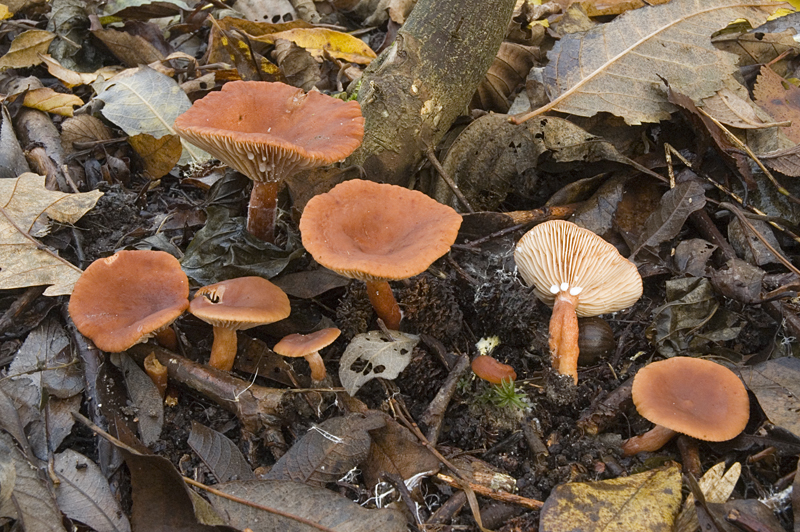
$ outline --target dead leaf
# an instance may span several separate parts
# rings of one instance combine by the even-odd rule
[[[542,54],[535,48],[504,41],[501,46],[486,75],[479,85],[469,107],[502,113],[508,112],[510,103],[508,98],[516,89],[524,83],[529,72],[536,63],[538,56]]]
[[[254,38],[259,42],[274,43],[278,39],[286,39],[309,51],[317,59],[322,59],[326,53],[333,57],[358,64],[367,65],[376,57],[375,52],[361,40],[348,34],[325,28],[314,27],[316,28],[298,28],[264,35]]]
[[[717,48],[736,55],[739,59],[738,63],[740,67],[756,64],[767,64],[777,57],[784,53],[792,53],[796,55],[800,50],[800,45],[794,40],[795,30],[788,30],[778,33],[766,33],[758,31],[748,31],[744,33],[724,33],[713,38],[712,42]]]
[[[285,39],[277,39],[275,42],[275,48],[272,55],[275,61],[281,70],[284,77],[290,85],[301,88],[306,91],[312,90],[321,78],[321,72],[319,64],[308,51]]]
[[[44,294],[49,296],[70,294],[74,284],[83,271],[52,253],[43,250],[33,238],[46,235],[49,231],[49,220],[70,224],[74,223],[93,207],[103,193],[97,190],[85,193],[69,194],[48,190],[44,187],[45,177],[27,172],[15,179],[0,180],[0,204],[4,211],[0,213],[0,289],[5,289],[50,284]]]
[[[673,260],[675,265],[679,271],[693,277],[702,277],[706,275],[707,264],[717,246],[703,239],[696,238],[682,241],[676,246]]]
[[[800,389],[800,359],[789,357],[766,361],[753,367],[744,367],[740,369],[744,383],[755,395],[762,409],[772,423],[791,432],[796,436],[800,437]]]
[[[800,144],[800,88],[785,80],[765,65],[761,69],[753,91],[756,103],[777,121],[792,121],[792,126],[781,130],[794,144]]]
[[[129,19],[148,20],[152,18],[168,17],[181,14],[181,10],[188,11],[191,9],[185,2],[178,0],[110,0],[103,4],[103,13],[125,19]]]
[[[651,4],[651,2],[645,3],[641,0],[584,0],[579,3],[589,17],[595,17],[611,15],[619,15],[627,11],[638,9]],[[664,2],[652,2],[654,4]]]
[[[377,377],[392,380],[410,363],[413,348],[420,340],[416,335],[392,331],[393,339],[388,339],[379,331],[370,331],[366,333],[356,335],[349,344],[341,358],[339,366],[339,377],[342,384],[348,394],[353,395],[367,382]]]
[[[729,499],[741,474],[741,464],[737,461],[726,471],[725,462],[720,462],[712,467],[698,480],[698,484],[704,496],[707,503],[724,503]],[[684,503],[675,523],[674,532],[696,532],[699,528],[694,502],[694,495],[690,493]]]
[[[674,0],[668,4],[631,11],[607,24],[599,25],[586,32],[564,35],[548,55],[549,61],[543,78],[552,103],[534,112],[539,113],[550,109],[581,116],[593,116],[599,112],[608,112],[622,117],[631,125],[668,119],[674,109],[667,101],[659,75],[694,101],[710,96],[722,87],[722,79],[733,75],[737,68],[735,56],[718,50],[710,43],[710,34],[738,18],[749,19],[754,26],[763,23],[778,5],[773,2],[729,0]],[[709,32],[696,31],[700,27]]]
[[[123,374],[131,405],[135,410],[136,414],[134,420],[138,423],[139,433],[142,441],[147,447],[153,444],[159,439],[164,423],[164,410],[162,398],[151,378],[125,353],[109,353],[109,359]]]
[[[141,133],[128,138],[128,142],[142,159],[144,165],[143,174],[151,180],[159,179],[171,171],[181,158],[182,146],[180,137],[176,135],[166,135],[158,139],[146,133]]]
[[[269,480],[290,480],[314,486],[324,487],[326,483],[335,482],[366,459],[371,443],[370,431],[384,426],[385,422],[380,412],[371,412],[366,414],[357,413],[342,417],[332,418],[311,427],[305,435],[297,441],[274,465],[265,478]]]
[[[245,19],[252,21],[260,21],[274,23],[287,22],[298,18],[294,8],[289,0],[236,0],[232,7],[235,10],[243,14]]]
[[[703,109],[720,122],[726,125],[741,129],[761,129],[769,127],[784,126],[789,125],[784,122],[766,122],[760,118],[753,107],[753,103],[749,98],[745,99],[736,94],[728,88],[723,88],[714,95],[703,100]],[[745,91],[744,96],[748,95]]]
[[[392,509],[369,510],[346,498],[329,490],[292,481],[266,480],[228,482],[214,486],[227,494],[306,519],[340,532],[407,532],[406,520],[399,511]],[[211,494],[210,499],[217,510],[230,524],[238,529],[248,528],[254,532],[319,532],[319,529],[291,519],[248,506]]]
[[[302,271],[280,276],[271,280],[275,284],[290,296],[307,299],[316,297],[332,289],[346,286],[350,281],[349,279],[325,268],[317,268],[319,269],[308,271]]]
[[[54,456],[54,471],[61,482],[55,487],[56,499],[60,510],[70,519],[81,522],[98,532],[131,532],[130,523],[120,507],[119,503],[112,493],[107,480],[97,465],[85,456],[71,449],[67,449]]]
[[[86,73],[73,71],[64,67],[49,54],[39,54],[40,59],[44,62],[48,69],[49,73],[60,80],[66,87],[71,88],[82,85],[87,85],[96,81],[98,77],[102,75],[105,80],[109,80],[118,72],[123,69],[118,66],[110,66],[104,67],[93,73]]]
[[[772,169],[792,177],[800,177],[800,144],[799,144],[786,149],[758,155],[759,159]]]
[[[418,483],[423,477],[432,475],[439,471],[440,465],[439,459],[435,456],[424,446],[418,440],[411,432],[384,413],[385,426],[370,431],[372,442],[368,455],[362,467],[364,478],[369,487],[373,487],[380,482],[380,476],[386,472],[396,475],[406,481],[414,478]],[[413,485],[408,487],[413,490]]]
[[[139,65],[146,65],[153,62],[163,60],[165,56],[144,37],[126,32],[112,29],[101,28],[92,30],[92,34],[104,43],[108,48],[125,66],[132,67],[136,67]]]
[[[96,82],[92,85],[97,92],[96,99],[105,103],[101,111],[106,118],[121,128],[130,136],[146,133],[158,139],[166,135],[176,135],[173,125],[176,118],[190,107],[191,103],[188,97],[174,80],[146,66],[133,69],[129,69],[115,76],[110,81]],[[210,159],[209,155],[187,142],[182,142],[185,152],[180,161],[187,163],[190,159],[198,163]],[[153,94],[158,94],[159,98],[152,98]]]
[[[556,487],[544,503],[540,518],[540,532],[564,532],[578,530],[582,532],[627,532],[635,530],[647,530],[651,532],[670,532],[682,498],[680,465],[673,463],[664,467],[626,477],[596,482],[564,484]]]
[[[9,112],[7,106],[3,105],[0,109],[0,179],[14,178],[26,172],[30,171],[28,164],[14,130],[13,123]]]
[[[63,116],[72,117],[75,106],[82,106],[84,102],[77,95],[69,94],[59,93],[49,88],[41,88],[28,91],[25,94],[23,106]]]
[[[748,262],[757,266],[761,266],[772,263],[778,264],[782,263],[753,232],[750,228],[744,226],[738,218],[734,218],[728,225],[728,239],[738,255]],[[785,255],[769,224],[761,220],[749,220],[750,224],[767,242],[774,249],[783,256]]]
[[[94,116],[83,114],[65,120],[61,125],[61,140],[65,153],[71,153],[75,151],[74,143],[82,143],[87,144],[109,139],[113,138],[111,132],[103,122]]]
[[[227,482],[233,480],[251,480],[255,478],[250,466],[241,452],[232,441],[223,434],[192,420],[192,428],[187,442],[219,482]]]
[[[0,58],[0,71],[10,68],[25,68],[40,64],[42,61],[38,55],[46,53],[50,44],[56,36],[53,33],[42,30],[28,30],[18,35],[12,42],[8,52]]]

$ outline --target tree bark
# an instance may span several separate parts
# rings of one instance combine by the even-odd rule
[[[346,162],[361,166],[369,179],[405,186],[416,169],[426,150],[439,142],[457,116],[464,112],[474,92],[488,70],[505,35],[514,5],[514,0],[419,0],[405,24],[399,31],[396,41],[375,60],[364,73],[358,96],[366,120],[363,144]]]

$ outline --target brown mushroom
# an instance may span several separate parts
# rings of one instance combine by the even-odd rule
[[[436,201],[422,193],[397,186],[362,180],[350,180],[339,184],[330,191],[313,197],[306,206],[299,224],[304,246],[319,264],[344,276],[365,281],[370,300],[376,312],[389,329],[398,329],[402,315],[387,280],[405,279],[422,273],[437,259],[449,251],[450,247],[455,241],[462,218],[455,210]]]
[[[285,337],[274,346],[273,350],[280,355],[288,357],[304,357],[309,364],[313,381],[322,381],[327,374],[323,361],[319,353],[319,351],[334,342],[341,332],[338,328],[326,328],[306,335],[300,334],[291,334]]]
[[[471,368],[475,375],[482,379],[494,384],[502,384],[503,380],[508,380],[512,381],[516,380],[517,375],[513,368],[509,365],[500,362],[490,356],[484,355],[479,355],[474,358],[471,363]]]
[[[212,93],[194,102],[191,108],[175,120],[175,130],[183,137],[254,181],[248,212],[247,230],[255,236],[269,242],[273,242],[277,195],[282,180],[298,171],[325,165],[344,159],[361,144],[364,122],[358,102],[347,102],[315,92],[305,93],[300,89],[281,83],[253,81],[236,81],[225,84],[221,91]]]
[[[640,415],[656,424],[655,428],[646,433],[627,440],[623,446],[624,453],[629,456],[640,452],[658,450],[678,432],[705,441],[725,441],[733,438],[743,431],[749,418],[749,398],[743,383],[735,373],[723,366],[711,361],[689,357],[674,357],[669,359],[652,363],[641,369],[635,376],[632,389],[633,400]]]
[[[237,331],[275,322],[288,317],[290,313],[290,305],[287,295],[279,288],[269,281],[260,277],[251,276],[232,279],[203,287],[197,291],[189,307],[189,311],[197,317],[213,326],[214,338],[209,365],[224,371],[229,371],[233,366],[237,348]]]
[[[68,311],[78,330],[85,336],[91,339],[99,349],[109,352],[121,352],[138,343],[143,342],[172,323],[188,307],[189,283],[178,261],[171,255],[161,251],[139,250],[124,250],[106,258],[97,260],[87,267],[77,282],[70,298]]]
[[[538,225],[524,235],[517,245],[515,252],[516,265],[525,282],[534,287],[534,292],[540,300],[554,307],[550,323],[550,338],[549,342],[552,365],[559,373],[572,376],[577,384],[577,362],[579,354],[578,338],[579,332],[577,317],[584,317],[613,312],[629,307],[639,299],[642,293],[642,281],[635,265],[620,255],[616,248],[595,234],[570,222],[558,220],[553,220]]]

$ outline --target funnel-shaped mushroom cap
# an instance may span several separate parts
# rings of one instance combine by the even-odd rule
[[[121,352],[138,343],[146,341],[152,335],[179,317],[188,306],[189,283],[179,263],[173,256],[161,251],[134,250],[119,252],[109,257],[95,261],[85,270],[77,282],[69,301],[69,313],[77,328],[83,335],[91,339],[99,349],[109,352]]]
[[[214,326],[234,330],[245,330],[257,326],[272,323],[288,317],[291,309],[288,297],[282,290],[269,281],[260,277],[251,276],[232,279],[203,287],[197,291],[189,307],[191,313],[202,320]]]
[[[532,285],[537,298],[552,307],[558,291],[567,291],[578,298],[575,311],[579,317],[593,316],[628,308],[642,296],[642,281],[635,265],[620,255],[616,248],[592,232],[567,221],[553,220],[538,225],[524,235],[517,245],[515,252],[515,260],[520,273],[528,285]]]
[[[326,328],[306,335],[300,334],[291,334],[285,337],[274,346],[273,350],[280,355],[288,357],[304,357],[309,354],[314,353],[326,347],[335,341],[339,337],[341,331],[337,328]]]
[[[359,104],[354,101],[346,102],[315,92],[305,93],[300,89],[280,83],[249,81],[236,81],[225,84],[221,91],[211,93],[194,103],[191,108],[175,120],[175,130],[184,138],[255,181],[278,181],[298,170],[332,163],[345,158],[359,146],[363,137],[364,121]]]
[[[710,361],[689,357],[674,357],[670,359],[649,364],[636,374],[632,389],[633,400],[640,415],[652,422],[678,432],[706,441],[725,441],[733,438],[743,431],[749,418],[749,400],[745,387],[737,375],[725,367]]]
[[[437,259],[448,252],[455,241],[462,218],[455,210],[436,201],[422,193],[397,186],[362,180],[350,180],[339,184],[330,191],[313,197],[306,206],[299,224],[304,247],[318,263],[345,276],[363,280],[397,280],[409,278],[423,272]]]

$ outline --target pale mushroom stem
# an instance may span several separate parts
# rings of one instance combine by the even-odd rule
[[[254,181],[248,208],[247,227],[247,231],[257,238],[270,243],[274,243],[274,233],[277,205],[277,198],[280,182],[270,181]]]
[[[378,317],[382,319],[387,328],[391,330],[398,330],[402,317],[401,311],[388,282],[384,280],[367,280],[366,285],[369,299]]]
[[[309,364],[311,373],[312,380],[316,382],[322,381],[327,376],[327,372],[322,359],[318,352],[313,352],[304,357]]]
[[[167,367],[162,365],[156,357],[154,353],[150,353],[144,360],[143,367],[145,371],[155,385],[162,400],[165,396],[168,383],[168,371]]]
[[[549,343],[552,367],[560,374],[572,376],[576,385],[578,381],[577,365],[579,354],[579,329],[576,308],[578,298],[567,291],[560,291],[556,296],[549,327],[550,338]]]
[[[213,330],[214,338],[209,362],[209,366],[225,371],[230,371],[233,366],[235,357],[237,350],[237,334],[235,330],[214,325]]]
[[[623,444],[622,449],[626,456],[631,456],[640,452],[651,452],[659,450],[662,447],[672,438],[678,433],[661,425],[656,425],[653,429],[641,435],[629,439]]]

